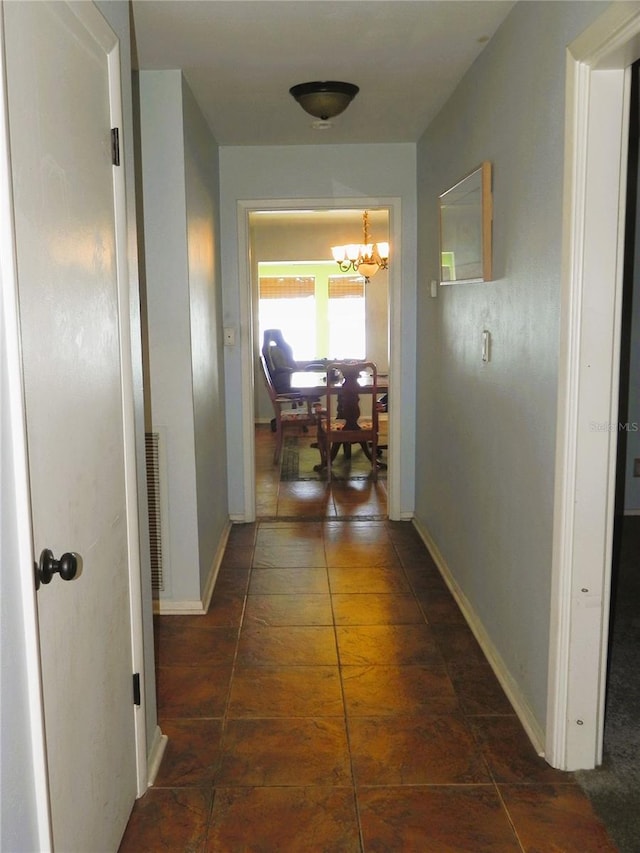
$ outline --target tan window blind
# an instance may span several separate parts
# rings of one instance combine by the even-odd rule
[[[259,280],[259,299],[285,299],[309,297],[315,295],[315,276],[296,277],[261,277]]]
[[[329,299],[352,298],[363,298],[365,293],[364,288],[364,279],[360,276],[331,276],[329,279]]]

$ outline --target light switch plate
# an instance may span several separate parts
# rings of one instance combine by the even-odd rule
[[[489,330],[484,330],[482,333],[482,363],[488,363],[490,360],[491,336]]]

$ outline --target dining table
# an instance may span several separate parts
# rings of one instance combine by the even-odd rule
[[[326,395],[327,381],[327,370],[313,370],[298,370],[291,373],[290,391],[295,392],[305,399],[316,399]],[[360,394],[372,394],[372,385],[370,377],[358,376],[356,380]],[[377,374],[377,394],[388,394],[389,386],[389,379],[388,374]],[[334,388],[340,388],[343,384],[343,379],[337,378],[332,381]]]

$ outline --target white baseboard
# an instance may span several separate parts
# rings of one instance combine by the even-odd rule
[[[492,642],[483,625],[473,608],[454,578],[445,560],[427,529],[414,519],[413,524],[431,555],[444,580],[460,608],[463,615],[487,659],[538,755],[544,756],[545,744],[545,735],[521,691]]]
[[[168,737],[163,734],[159,726],[156,726],[152,746],[147,761],[147,770],[148,786],[151,787],[154,783],[161,764],[165,749],[168,742]]]
[[[201,600],[197,599],[193,600],[170,600],[154,599],[154,614],[159,615],[203,615],[206,611]]]
[[[220,539],[205,586],[203,598],[204,613],[208,612],[215,584],[220,568],[223,559],[231,528],[231,522],[227,520],[227,523]]]
[[[231,528],[230,519],[226,524],[219,542],[205,585],[202,600],[172,600],[154,599],[154,613],[160,615],[203,615],[207,613],[210,603],[215,583],[224,554]]]

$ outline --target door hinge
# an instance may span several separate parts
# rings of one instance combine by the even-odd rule
[[[119,128],[111,128],[112,156],[112,164],[116,166],[120,166],[120,157],[119,134]]]
[[[140,674],[136,672],[133,676],[133,701],[135,705],[140,706],[141,704]]]

